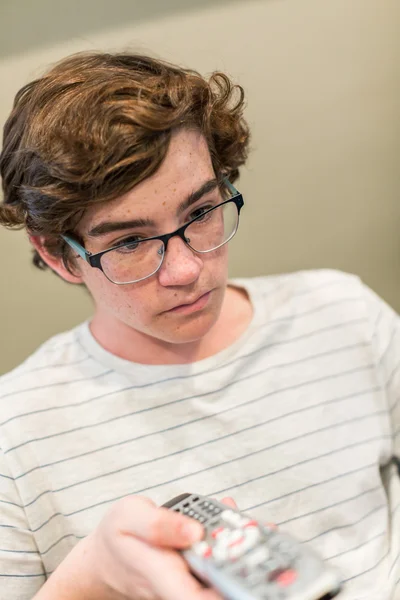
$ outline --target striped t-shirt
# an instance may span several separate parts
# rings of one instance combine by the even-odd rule
[[[215,497],[232,496],[240,508],[262,521],[271,521],[317,551],[328,563],[339,568],[345,581],[343,600],[367,599],[384,600],[400,599],[400,479],[393,457],[400,454],[400,341],[398,316],[356,277],[328,270],[237,280],[231,283],[247,290],[255,311],[248,329],[232,346],[211,357],[188,365],[146,366],[125,361],[105,351],[92,336],[87,323],[49,340],[18,368],[0,379],[0,600],[29,600],[77,542],[94,528],[112,503],[128,494],[144,494],[160,504],[187,490]]]

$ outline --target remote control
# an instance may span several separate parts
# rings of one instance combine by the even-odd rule
[[[173,498],[163,506],[184,514],[197,520],[204,525],[205,534],[203,539],[182,552],[194,575],[205,584],[216,589],[225,600],[327,600],[334,597],[340,591],[341,583],[337,572],[323,563],[313,552],[273,525],[259,523],[244,513],[204,496],[186,493]]]

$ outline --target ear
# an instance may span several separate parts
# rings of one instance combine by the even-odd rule
[[[79,284],[83,283],[83,278],[78,274],[72,274],[65,266],[63,260],[50,254],[45,245],[45,236],[39,236],[29,235],[29,239],[31,243],[37,251],[44,262],[65,281],[75,284]]]

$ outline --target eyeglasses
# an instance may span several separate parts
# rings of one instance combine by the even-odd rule
[[[180,237],[189,248],[195,252],[201,254],[211,252],[221,247],[232,239],[238,229],[240,211],[244,204],[243,197],[229,181],[225,178],[223,182],[232,197],[211,208],[200,209],[200,214],[172,233],[143,239],[133,234],[116,246],[94,254],[90,253],[80,244],[68,235],[61,235],[62,239],[82,258],[89,263],[91,267],[100,269],[109,281],[117,285],[123,285],[136,283],[152,276],[159,270],[163,262],[167,249],[169,240],[176,236]]]

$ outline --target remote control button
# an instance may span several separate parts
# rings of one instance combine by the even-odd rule
[[[221,563],[226,564],[226,563],[229,559],[227,551],[227,548],[224,546],[213,547],[212,557],[213,555],[213,560],[217,563]]]
[[[237,552],[236,550],[240,546],[236,546],[235,542],[239,543],[237,536],[238,532],[232,532],[232,530],[225,528],[218,536],[215,541],[215,545],[213,547],[213,556],[217,559],[221,561],[228,562],[236,559],[236,551],[239,556],[241,551]]]
[[[276,555],[272,555],[263,565],[268,574],[269,579],[272,580],[279,573],[287,569],[287,565],[278,559]]]
[[[291,569],[290,569],[280,573],[275,579],[275,582],[282,587],[286,587],[293,584],[294,582],[297,578],[297,574],[295,570]]]
[[[259,530],[258,527],[250,527],[243,530],[244,537],[243,548],[243,552],[245,552],[253,547],[259,542],[261,535]]]
[[[209,529],[211,529],[215,527],[215,526],[219,526],[220,521],[218,519],[216,520],[210,520],[208,524]]]
[[[243,543],[245,539],[245,537],[242,531],[240,530],[234,530],[230,535],[228,541],[228,547],[231,548],[235,546],[239,545]]]
[[[257,521],[252,519],[247,519],[243,522],[242,527],[246,528],[251,527],[259,527],[259,525]]]
[[[243,519],[240,515],[235,512],[231,510],[224,510],[221,515],[221,518],[229,524],[235,527],[240,527]]]
[[[224,510],[221,515],[221,518],[225,521],[230,524],[234,524],[234,522],[232,518],[232,516],[235,517],[235,513],[233,511],[229,510]]]
[[[245,563],[249,568],[253,568],[266,563],[270,557],[269,549],[264,545],[256,548],[256,549],[246,556]]]
[[[285,540],[279,543],[276,547],[277,550],[280,555],[282,560],[286,563],[290,564],[295,561],[298,555],[298,551],[296,547],[291,543]]]
[[[258,526],[258,522],[254,520],[247,517],[244,517],[236,512],[231,510],[224,510],[221,515],[224,520],[231,525],[237,528],[251,527]]]
[[[236,577],[241,579],[245,579],[249,576],[250,572],[248,567],[245,565],[241,563],[232,563],[229,565],[227,565],[226,570],[225,569],[227,575],[231,577]]]
[[[224,531],[225,531],[225,528],[221,526],[215,529],[211,532],[211,537],[215,539]]]
[[[194,516],[195,512],[191,509],[187,512],[188,516]]]
[[[218,533],[218,535],[214,538],[215,540],[215,547],[227,549],[232,539],[232,530],[231,530],[227,528],[221,528],[221,529]]]
[[[243,533],[239,530],[233,530],[226,528],[221,528],[221,529],[215,539],[215,544],[213,547],[213,556],[216,560],[225,561],[234,560],[243,553],[239,545],[243,542]]]
[[[285,569],[287,569],[293,567],[295,561],[290,557],[284,554],[279,554],[278,556],[280,561],[281,567]]]
[[[261,570],[256,569],[249,572],[246,583],[250,586],[253,587],[261,583],[265,583],[265,575],[263,571]]]
[[[256,526],[251,526],[253,527],[248,527],[243,529],[244,535],[248,538],[253,540],[257,540],[261,538],[261,533],[258,527]]]
[[[235,560],[242,556],[243,555],[242,540],[240,540],[229,546],[228,552],[228,556],[229,560]]]
[[[213,553],[211,546],[205,541],[204,540],[194,544],[191,548],[194,553],[204,558],[209,558]]]

